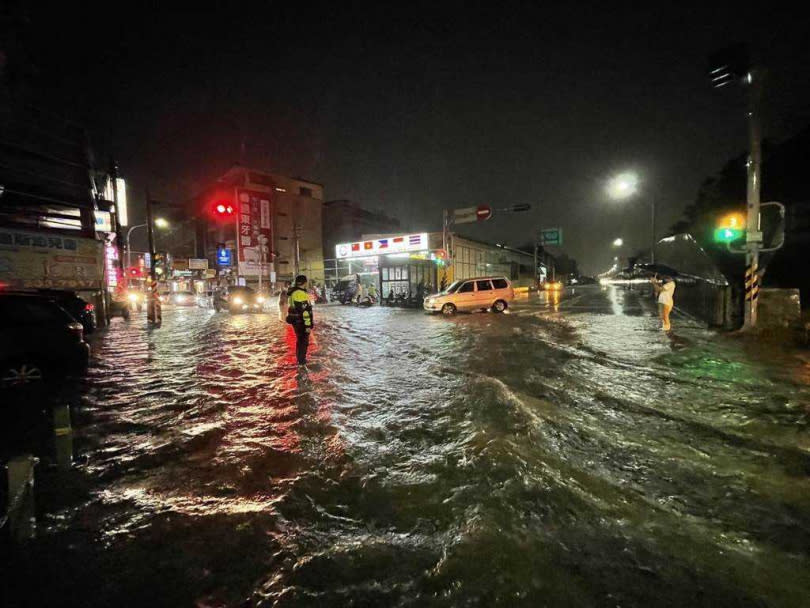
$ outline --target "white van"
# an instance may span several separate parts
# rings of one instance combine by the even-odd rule
[[[424,309],[429,312],[440,312],[446,315],[451,315],[458,311],[489,310],[496,312],[503,312],[514,299],[514,291],[509,281],[504,276],[495,276],[493,277],[479,277],[459,280],[454,282],[445,290],[437,294],[426,297],[424,301]]]

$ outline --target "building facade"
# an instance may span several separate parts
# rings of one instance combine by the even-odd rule
[[[508,277],[514,286],[531,286],[535,279],[534,254],[500,245],[482,242],[450,233],[447,245],[448,251],[443,248],[442,232],[403,234],[365,234],[360,240],[338,244],[335,249],[337,281],[354,274],[361,283],[377,287],[383,300],[394,298],[410,299],[438,291],[456,280],[480,276],[497,275]]]
[[[101,190],[108,177],[94,167],[92,151],[84,129],[73,122],[32,107],[7,106],[0,113],[0,225],[0,285],[23,289],[58,289],[75,291],[95,304],[100,324],[105,322],[110,299],[115,296],[120,284],[119,252],[121,213],[125,208],[125,199],[121,200],[117,211],[110,200],[104,200]],[[115,199],[124,194],[116,190]]]
[[[219,276],[247,284],[280,285],[283,281],[292,280],[296,274],[305,274],[312,280],[322,282],[324,278],[324,267],[322,234],[323,186],[315,182],[242,167],[234,167],[192,201],[193,210],[199,217],[197,233],[197,256],[209,259],[209,268],[216,269]]]

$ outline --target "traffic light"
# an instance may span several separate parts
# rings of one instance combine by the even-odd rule
[[[226,200],[219,200],[214,202],[212,207],[214,215],[217,219],[224,220],[233,218],[235,214],[235,209],[231,202]]]
[[[443,249],[438,249],[431,253],[431,259],[435,262],[437,266],[442,267],[447,264],[448,256],[447,251]]]
[[[714,238],[715,242],[729,243],[742,238],[745,234],[745,218],[743,214],[739,213],[732,213],[723,217],[720,221],[718,226],[714,232]]]
[[[126,269],[126,274],[129,279],[137,279],[143,277],[143,273],[141,268],[137,266],[131,266]]]

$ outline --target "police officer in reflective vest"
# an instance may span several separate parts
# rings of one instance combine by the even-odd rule
[[[287,291],[289,304],[287,322],[293,326],[297,337],[296,352],[297,360],[299,365],[305,365],[310,333],[313,326],[313,319],[312,308],[308,294],[306,290],[307,284],[307,276],[300,275],[295,278],[294,286]]]

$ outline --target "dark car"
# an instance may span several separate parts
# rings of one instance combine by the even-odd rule
[[[97,327],[95,308],[93,304],[88,302],[72,291],[39,289],[37,293],[45,296],[54,300],[75,319],[81,323],[83,327],[85,335],[92,333]]]
[[[221,310],[227,310],[232,313],[262,312],[264,305],[264,297],[258,294],[252,289],[248,287],[238,286],[228,288],[226,292],[218,291],[214,297],[214,307],[217,312]]]
[[[83,371],[87,366],[90,348],[84,340],[83,326],[53,299],[44,295],[0,293],[0,388],[12,388],[42,382],[65,372]]]

